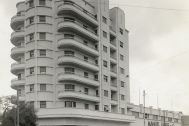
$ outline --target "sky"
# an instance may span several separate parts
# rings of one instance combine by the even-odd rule
[[[177,111],[181,111],[185,114],[189,114],[189,39],[189,0],[116,0],[109,0],[110,8],[116,6],[121,8],[125,13],[125,19],[126,29],[129,30],[129,35],[130,77],[129,75],[130,80],[131,102],[135,104],[143,104],[143,89],[146,93],[146,107],[153,106],[154,109],[161,108],[162,110]],[[10,20],[16,13],[16,3],[21,0],[0,0],[0,38],[1,42],[0,51],[0,96],[5,95],[16,94],[15,90],[10,88],[11,80],[17,77],[10,73],[11,64],[15,62],[11,59],[10,54],[11,49],[13,46],[10,41],[10,37],[12,30],[10,27]]]

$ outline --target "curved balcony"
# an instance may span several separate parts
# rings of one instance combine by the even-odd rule
[[[17,78],[12,80],[11,81],[11,88],[16,89],[20,86],[22,86],[26,84],[26,80],[23,78]]]
[[[13,30],[17,30],[15,29],[20,25],[24,25],[25,15],[18,15],[20,14],[13,16],[11,19],[11,27]]]
[[[99,102],[100,100],[99,96],[92,94],[88,94],[84,92],[81,92],[73,90],[61,90],[59,91],[58,92],[58,98],[76,98],[84,100],[86,100],[94,102]]]
[[[24,55],[25,51],[25,47],[23,46],[19,46],[17,47],[13,47],[11,50],[11,55],[12,59],[17,60],[17,57],[23,55]]]
[[[96,41],[94,42],[98,41],[98,36],[96,32],[95,34],[95,30],[86,26],[80,22],[76,20],[69,20],[67,19],[58,23],[58,32],[62,32],[66,31],[65,32],[69,31],[73,33],[77,34],[77,35],[87,39],[87,40],[92,41]]]
[[[62,38],[58,40],[58,45],[57,43],[58,48],[70,48],[68,47],[74,48],[80,51],[80,52],[87,53],[93,56],[99,56],[99,52],[98,51],[95,47],[95,45],[91,44],[85,44],[83,39],[82,39],[78,37],[74,36],[75,37],[68,37],[70,38],[66,37]]]
[[[11,73],[17,75],[18,72],[20,71],[24,71],[25,67],[25,63],[23,62],[15,62],[17,63],[13,63],[11,66]]]
[[[98,87],[99,85],[99,81],[93,78],[87,77],[86,77],[83,75],[79,74],[75,72],[66,72],[58,74],[58,81],[62,82],[63,81],[71,81],[83,84],[94,86]]]
[[[64,55],[59,57],[58,59],[58,63],[59,65],[62,64],[72,64],[82,68],[86,68],[90,70],[96,71],[100,71],[99,70],[98,64],[95,64],[95,61],[91,59],[85,60],[85,59],[75,55],[65,55],[67,54]]]
[[[16,45],[18,41],[24,41],[25,33],[23,30],[18,30],[20,31],[16,31],[11,34],[11,41],[13,45]]]
[[[57,14],[60,15],[72,15],[77,18],[82,20],[82,21],[87,23],[91,26],[96,27],[94,26],[98,26],[97,18],[98,17],[94,15],[89,12],[75,3],[71,1],[68,1],[64,2],[65,3],[59,5],[57,10],[58,10]]]

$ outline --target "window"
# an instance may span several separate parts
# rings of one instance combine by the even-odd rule
[[[108,77],[104,75],[104,81],[107,82],[108,82]]]
[[[145,119],[149,119],[149,114],[145,113]]]
[[[109,111],[109,109],[108,105],[104,105],[104,111],[107,112]]]
[[[44,16],[39,16],[39,22],[46,22],[46,17]]]
[[[100,95],[99,94],[98,90],[96,90],[96,96]]]
[[[31,107],[34,107],[34,101],[30,101],[29,104]]]
[[[88,57],[84,56],[84,61],[88,62]]]
[[[70,34],[64,34],[64,38],[69,39],[73,39],[74,37],[74,35]]]
[[[121,114],[125,114],[125,108],[121,108]]]
[[[76,102],[69,101],[65,101],[65,107],[76,107]]]
[[[178,119],[174,119],[174,122],[178,123]]]
[[[40,91],[46,91],[46,84],[40,84]]]
[[[108,91],[106,90],[104,90],[104,96],[108,97]]]
[[[88,78],[88,73],[86,72],[84,72],[84,77],[87,78]]]
[[[125,101],[123,100],[125,100],[125,96],[121,94],[121,100]]]
[[[124,70],[125,69],[121,68],[120,69],[121,74],[124,74]]]
[[[30,34],[29,37],[30,41],[33,41],[34,39],[34,34]]]
[[[87,94],[88,94],[88,88],[84,88],[84,93]]]
[[[95,60],[95,64],[98,65],[98,60]]]
[[[84,40],[83,43],[86,45],[88,45],[88,42]]]
[[[40,73],[44,73],[42,74],[46,73],[46,67],[40,67]]]
[[[106,67],[107,67],[107,61],[103,61],[103,66]]]
[[[45,5],[45,0],[39,0],[39,5]]]
[[[68,74],[74,74],[74,68],[72,68],[66,67],[65,69],[65,73]]]
[[[30,75],[34,74],[34,67],[33,67],[31,68],[30,69]]]
[[[30,58],[33,58],[34,56],[34,50],[33,50],[29,52],[30,56]]]
[[[153,119],[156,120],[158,120],[158,116],[157,115],[153,115]]]
[[[120,60],[124,61],[124,59],[123,55],[120,54]]]
[[[104,30],[103,33],[103,37],[107,38],[107,34]]]
[[[31,85],[30,86],[30,91],[34,91],[34,84],[33,84]]]
[[[123,47],[123,42],[120,41],[120,47],[124,48]]]
[[[99,105],[95,105],[95,110],[99,110]]]
[[[33,7],[34,6],[34,2],[35,1],[31,0],[29,2],[29,7]]]
[[[107,21],[106,18],[103,16],[103,21],[106,25]]]
[[[21,74],[16,75],[18,76],[18,80],[21,80]]]
[[[84,104],[85,108],[85,109],[89,109],[89,104]]]
[[[98,75],[94,75],[94,79],[97,80],[98,80]]]
[[[18,95],[21,96],[21,89],[16,90],[18,91]]]
[[[40,101],[40,108],[46,108],[46,101]]]
[[[40,56],[42,57],[46,57],[46,50],[40,50]]]
[[[171,122],[172,122],[172,118],[168,117],[168,121]]]
[[[103,51],[107,53],[107,47],[105,46],[103,46]]]
[[[74,52],[72,51],[66,51],[64,52],[65,56],[74,56]]]
[[[139,116],[139,112],[132,112],[132,115],[136,117],[137,119]]]
[[[74,91],[75,89],[75,85],[67,84],[65,84],[65,91],[68,91],[66,90],[70,91]]]
[[[124,83],[125,82],[121,81],[121,87],[124,87]]]
[[[44,40],[46,40],[46,33],[39,33],[39,39]]]
[[[123,31],[120,27],[120,34],[122,34],[123,36]]]
[[[35,23],[34,22],[34,17],[30,17],[29,20],[29,24]]]

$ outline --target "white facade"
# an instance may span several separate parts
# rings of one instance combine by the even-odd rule
[[[17,62],[11,65],[11,72],[18,77],[11,81],[11,87],[19,92],[19,98],[20,102],[25,102],[33,106],[38,110],[37,114],[39,118],[38,123],[39,126],[77,125],[118,126],[126,126],[133,125],[139,120],[130,114],[130,104],[129,106],[130,98],[129,69],[129,51],[128,32],[125,28],[125,15],[123,11],[117,7],[110,9],[108,0],[82,0],[78,1],[72,0],[27,0],[17,3],[17,14],[11,18],[11,27],[14,31],[11,35],[11,43],[16,46],[11,50],[11,57]]]

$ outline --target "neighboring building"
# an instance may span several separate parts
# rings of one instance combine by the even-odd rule
[[[181,117],[182,113],[171,111],[165,110],[161,110],[160,107],[157,111],[157,109],[153,109],[153,107],[148,107],[150,108],[145,107],[145,126],[164,126],[163,124],[165,123],[165,126],[177,126],[181,126]],[[130,126],[144,126],[144,108],[142,104],[138,105],[140,106],[129,103],[127,107],[128,107],[128,115],[136,116],[135,117],[135,123],[131,123]]]
[[[38,111],[39,120],[38,125],[106,125],[129,125],[129,123],[134,122],[134,116],[128,116],[126,103],[130,101],[129,82],[129,67],[128,32],[125,28],[125,15],[123,11],[116,7],[109,10],[109,4],[108,0],[82,0],[78,1],[72,0],[27,0],[17,3],[17,14],[11,20],[11,27],[14,31],[11,35],[11,43],[15,46],[11,51],[11,57],[17,62],[11,65],[11,72],[18,77],[12,80],[11,87],[18,90],[20,96],[18,100],[33,105]]]
[[[182,125],[180,126],[189,126],[189,115],[182,115],[181,118]]]

